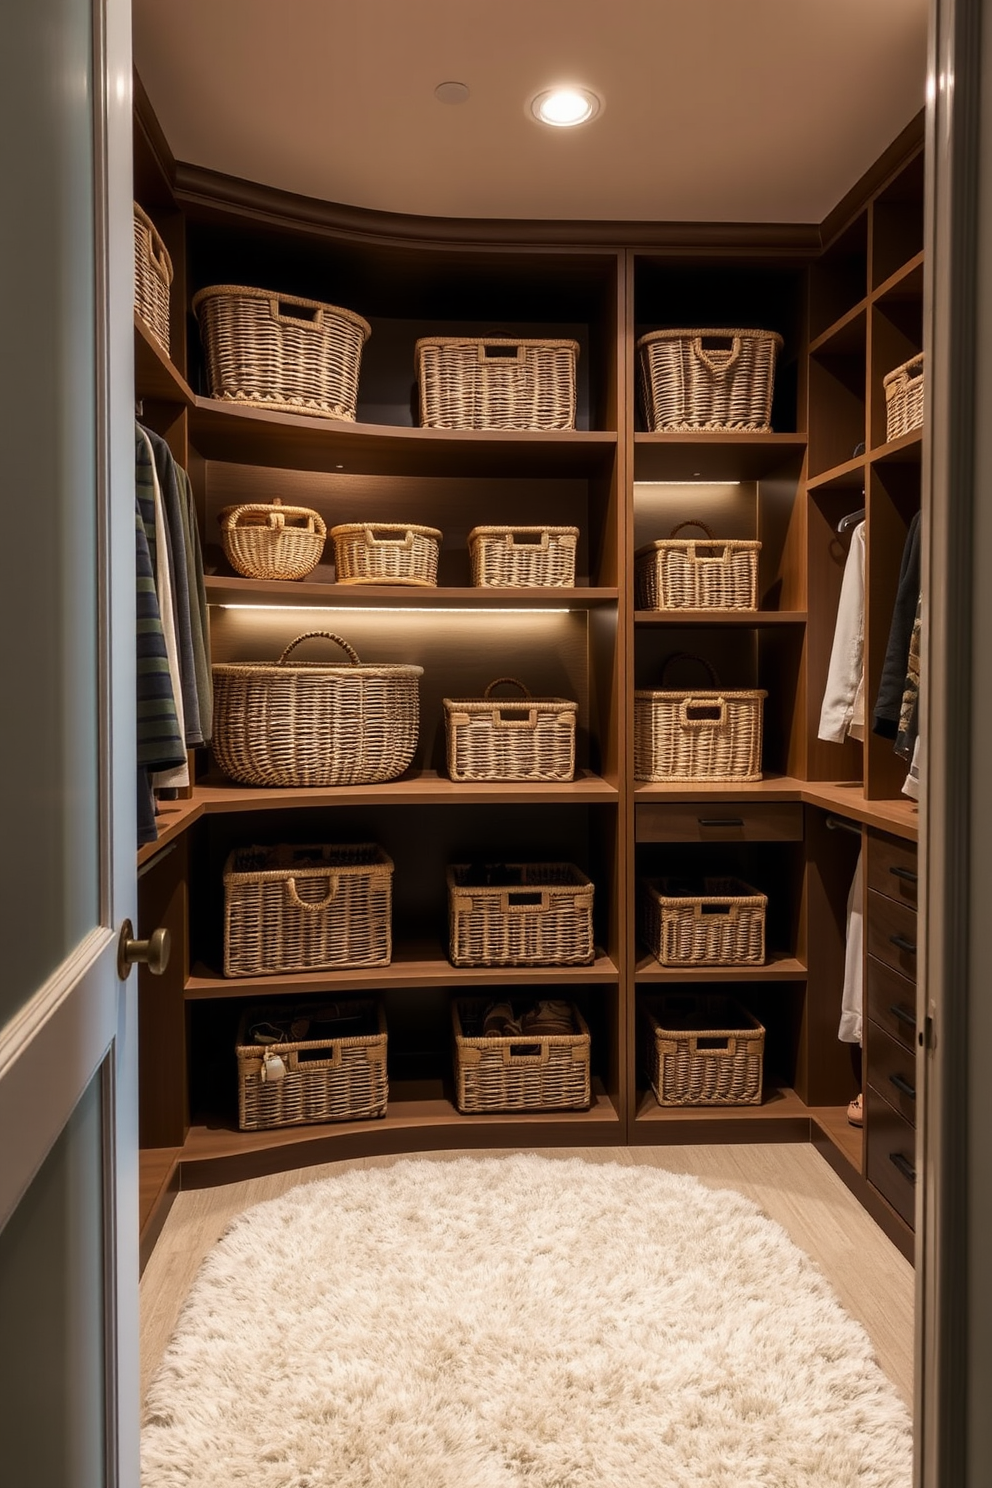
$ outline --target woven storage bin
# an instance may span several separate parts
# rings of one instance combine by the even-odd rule
[[[443,533],[431,527],[392,523],[371,525],[356,523],[334,526],[330,532],[334,542],[337,582],[343,584],[372,584],[418,586],[436,586],[439,548]]]
[[[776,356],[784,341],[776,332],[735,329],[658,330],[640,338],[637,344],[645,415],[650,431],[707,429],[770,430]]]
[[[170,289],[173,277],[173,268],[170,256],[151,220],[138,204],[133,203],[135,276],[135,311],[168,356],[170,348]]]
[[[449,914],[450,958],[455,966],[544,965],[585,965],[594,960],[593,917],[594,886],[584,873],[568,863],[538,863],[534,864],[450,865],[447,874]]]
[[[677,609],[752,611],[757,608],[757,559],[762,544],[756,540],[718,540],[703,522],[687,521],[676,525],[668,539],[660,540],[640,548],[635,555],[636,605],[639,609],[657,611]],[[705,539],[680,539],[676,535],[687,526],[701,527],[706,535]]]
[[[375,1118],[385,1114],[387,1099],[387,1032],[383,1009],[371,1001],[339,1004],[315,1011],[313,1036],[293,1039],[292,1024],[303,1020],[286,1016],[284,1007],[265,1008],[242,1015],[237,1042],[240,1130],[260,1130],[301,1124]],[[286,1031],[286,1041],[258,1044],[251,1039],[251,1029],[264,1022],[275,1032]],[[343,1031],[335,1037],[337,1023]]]
[[[482,1032],[482,1016],[489,999],[459,999],[452,1002],[456,1104],[461,1113],[570,1109],[588,1109],[591,1101],[590,1055],[591,1041],[589,1030],[577,1006],[570,1007],[574,1031],[571,1035],[537,1035],[525,1033],[519,1037],[487,1036]]]
[[[326,526],[319,514],[311,509],[283,505],[279,497],[272,504],[252,503],[227,507],[219,515],[224,552],[229,562],[238,573],[250,578],[274,580],[298,580],[307,576],[320,561],[326,537]]]
[[[392,860],[375,844],[254,847],[235,849],[225,862],[224,975],[229,977],[266,975],[388,965],[391,958],[391,910]]]
[[[695,660],[706,668],[713,687],[705,690],[636,690],[634,696],[634,779],[648,781],[761,780],[762,735],[764,690],[721,691],[715,672],[700,658],[688,658],[681,654],[669,658],[662,673],[662,684],[670,665],[677,660]]]
[[[350,644],[329,632],[310,632],[295,638],[275,663],[226,663],[213,665],[214,704],[212,749],[218,765],[227,777],[249,785],[294,787],[366,784],[395,779],[408,767],[416,750],[419,726],[418,680],[424,668],[407,664],[363,665]],[[292,651],[306,639],[328,638],[347,652],[349,663],[288,662]]]
[[[351,311],[312,300],[244,286],[215,285],[203,289],[192,298],[205,350],[208,379],[212,397],[245,405],[342,420],[355,420],[361,352],[371,330],[366,320]]]
[[[473,528],[468,537],[473,585],[479,587],[573,587],[575,582],[576,549],[580,530],[574,527],[526,527],[485,526]]]
[[[452,781],[570,781],[574,778],[577,702],[556,698],[534,698],[522,682],[506,676],[490,683],[481,699],[444,699],[448,768]],[[512,684],[524,694],[523,700],[492,699],[492,690],[503,684]]]
[[[924,407],[924,354],[920,353],[885,376],[882,381],[886,400],[886,441],[890,442],[922,426]]]
[[[648,1071],[651,1084],[660,1106],[741,1106],[761,1103],[765,1030],[759,1022],[730,998],[716,994],[704,996],[669,995],[642,1005],[649,1047]]]
[[[647,880],[642,886],[642,937],[662,966],[677,967],[762,965],[765,961],[765,930],[767,897],[737,878],[707,878],[700,881],[671,879]]]
[[[490,338],[432,337],[418,340],[415,347],[415,364],[420,394],[420,422],[423,427],[454,429],[494,429],[539,430],[572,429],[575,425],[577,342],[569,340]]]

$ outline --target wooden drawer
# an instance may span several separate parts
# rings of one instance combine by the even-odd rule
[[[915,1055],[916,1041],[916,985],[869,955],[866,965],[866,1012],[870,1020]]]
[[[866,936],[868,954],[883,962],[915,983],[917,959],[916,945],[918,928],[916,910],[891,900],[874,889],[869,889],[868,896]]]
[[[914,1128],[869,1087],[866,1094],[866,1116],[865,1135],[867,1158],[866,1167],[868,1179],[912,1229],[915,1225],[916,1134]]]
[[[897,901],[916,908],[917,903],[917,852],[914,844],[888,836],[869,832],[867,846],[867,883],[869,887]]]
[[[653,842],[801,841],[803,837],[803,811],[800,802],[741,802],[700,801],[665,804],[644,804],[636,807],[636,841]]]
[[[916,1055],[869,1020],[866,1026],[866,1083],[915,1128],[916,1122]]]

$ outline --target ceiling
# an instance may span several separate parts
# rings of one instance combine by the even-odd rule
[[[693,221],[820,222],[924,104],[928,0],[346,0],[134,0],[135,63],[176,159],[324,200],[394,212],[463,217]],[[563,81],[592,87],[605,101],[598,119],[577,129],[552,129],[532,121],[526,105],[537,92]],[[437,102],[433,91],[443,80],[467,83],[471,96],[460,105]]]

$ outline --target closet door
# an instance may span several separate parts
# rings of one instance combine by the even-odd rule
[[[0,732],[3,873],[0,882],[0,1423],[4,1481],[28,1488],[137,1485],[136,1027],[133,986],[117,978],[118,937],[135,904],[134,599],[134,471],[131,427],[130,22],[127,0],[39,0],[7,9],[0,61],[0,159],[5,198],[0,228],[4,352],[0,364],[0,468],[3,472],[5,531],[0,551],[3,728]]]

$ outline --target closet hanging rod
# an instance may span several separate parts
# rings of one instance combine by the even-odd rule
[[[858,836],[860,838],[862,834],[861,826],[854,822],[849,821],[833,815],[826,816],[826,827],[830,830],[842,830]]]
[[[836,530],[838,534],[842,534],[865,519],[866,512],[864,506],[862,508],[843,516],[838,523]]]

